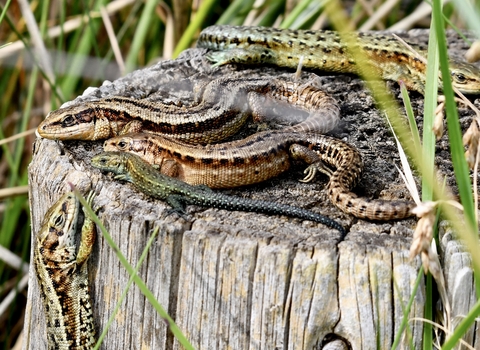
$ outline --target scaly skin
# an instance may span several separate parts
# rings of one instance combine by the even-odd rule
[[[77,253],[75,242],[75,237],[80,204],[73,191],[64,195],[50,208],[46,214],[40,230],[37,234],[34,249],[34,264],[45,309],[47,328],[47,334],[48,350],[81,350],[92,349],[95,344],[95,329],[89,293],[87,265],[88,258],[92,250],[95,237],[95,225],[86,214],[82,230],[80,246]],[[88,201],[92,202],[94,196],[90,195]]]
[[[335,31],[294,30],[258,27],[217,25],[208,27],[201,32],[197,43],[198,47],[206,48],[217,51],[208,54],[207,58],[217,65],[229,63],[256,64],[271,64],[297,69],[301,56],[303,56],[303,67],[313,69],[341,73],[348,73],[359,74],[359,67],[349,55],[347,48]],[[362,50],[371,65],[375,68],[378,75],[384,80],[403,81],[408,89],[424,93],[426,76],[426,65],[420,60],[408,49],[392,36],[367,33],[354,33],[352,38],[356,43],[356,48]],[[453,85],[463,93],[470,94],[480,94],[480,69],[471,64],[450,59],[449,64]],[[409,44],[425,58],[427,52],[417,44]],[[439,77],[439,88],[443,86]]]
[[[162,174],[139,157],[130,153],[118,152],[105,152],[92,157],[91,164],[102,171],[109,171],[115,174],[115,179],[132,182],[139,190],[148,195],[165,201],[171,206],[173,210],[181,214],[185,213],[184,209],[187,204],[231,210],[247,211],[277,215],[285,215],[321,223],[329,227],[339,230],[343,238],[345,231],[343,227],[335,221],[319,214],[300,208],[266,201],[254,200],[217,193],[205,186],[193,186],[174,178]]]
[[[50,112],[46,119],[40,124],[37,130],[38,134],[45,138],[59,140],[100,140],[131,132],[148,132],[166,136],[187,142],[203,144],[217,142],[235,134],[245,123],[252,113],[256,119],[269,114],[269,110],[265,108],[265,100],[291,106],[311,114],[302,124],[291,128],[300,131],[309,130],[324,133],[334,128],[339,120],[339,108],[334,100],[318,88],[305,84],[281,81],[276,79],[227,77],[214,80],[206,85],[202,100],[192,107],[187,107],[122,97],[110,97],[95,101],[75,105]]]
[[[300,159],[308,164],[306,181],[311,181],[318,171],[330,176],[328,187],[330,197],[333,203],[342,210],[357,217],[373,220],[385,220],[402,219],[412,215],[411,210],[415,204],[410,201],[390,201],[357,197],[351,190],[359,180],[363,167],[361,156],[357,150],[343,141],[323,135],[313,134],[290,133],[281,131],[267,131],[255,134],[242,140],[206,146],[194,146],[152,134],[130,134],[110,139],[104,142],[104,150],[127,152],[137,155],[149,163],[156,165],[161,173],[175,177],[192,185],[205,185],[212,188],[230,188],[257,183],[277,176],[290,168],[292,159]],[[333,172],[324,165],[335,168]]]

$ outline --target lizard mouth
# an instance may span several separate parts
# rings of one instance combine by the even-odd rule
[[[50,122],[46,118],[39,126],[36,131],[36,135],[42,138],[57,140],[90,140],[94,133],[94,125],[92,124],[83,123],[68,127],[61,126],[56,122]]]
[[[479,95],[480,93],[480,84],[478,84],[469,88],[467,88],[464,86],[463,86],[455,84],[453,86],[458,89],[461,93],[468,95]]]

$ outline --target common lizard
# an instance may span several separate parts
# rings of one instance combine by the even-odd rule
[[[311,181],[318,170],[330,176],[328,192],[332,202],[343,211],[359,217],[374,220],[384,220],[401,219],[412,215],[411,210],[415,205],[413,201],[390,201],[357,197],[351,190],[359,180],[363,167],[361,156],[357,150],[343,141],[323,135],[267,131],[255,134],[242,140],[212,145],[196,146],[150,134],[129,134],[106,140],[104,144],[104,150],[128,152],[138,155],[151,164],[156,165],[161,173],[172,176],[193,185],[206,185],[212,188],[229,188],[258,183],[274,177],[289,169],[292,159],[300,159],[308,164],[305,181]],[[336,169],[331,171],[325,164]]]
[[[185,214],[185,205],[189,204],[231,210],[236,210],[277,215],[285,215],[311,221],[318,222],[342,232],[342,239],[346,232],[339,223],[327,217],[301,208],[260,200],[255,200],[227,195],[213,191],[206,186],[202,185],[193,186],[177,179],[164,175],[136,155],[124,152],[104,152],[93,157],[90,164],[101,170],[115,173],[115,179],[128,181],[134,184],[139,190],[148,195],[165,201],[171,206],[172,210],[180,214]]]
[[[41,227],[36,236],[34,248],[34,264],[46,315],[47,337],[48,349],[55,350],[90,349],[95,345],[95,329],[89,293],[87,266],[87,261],[92,250],[95,238],[95,226],[93,222],[86,214],[82,229],[80,245],[77,252],[75,240],[80,204],[73,192],[68,192],[59,199],[46,213]],[[94,194],[90,194],[87,201],[92,204]]]
[[[45,138],[60,140],[99,140],[131,132],[149,132],[159,134],[191,143],[210,143],[222,140],[236,133],[245,123],[250,115],[259,118],[269,113],[265,106],[265,99],[294,107],[310,114],[301,125],[292,126],[293,130],[303,131],[307,129],[323,133],[333,129],[339,120],[339,109],[335,100],[319,89],[311,85],[266,78],[224,77],[213,80],[207,84],[199,100],[193,107],[188,107],[123,97],[108,97],[95,101],[74,105],[50,112],[37,129],[39,135]]]
[[[361,49],[377,72],[378,76],[385,80],[403,81],[408,89],[414,90],[423,94],[426,80],[426,65],[410,50],[392,36],[361,32],[352,34],[356,47],[347,48],[337,33],[332,31],[294,30],[262,27],[215,25],[206,28],[201,32],[197,42],[197,47],[217,50],[206,55],[208,59],[218,65],[229,63],[254,64],[270,64],[293,68],[297,68],[302,57],[302,66],[307,68],[340,73],[349,73],[358,74],[360,68],[348,53],[350,49]],[[463,93],[472,94],[480,94],[480,69],[473,65],[456,60],[450,59],[449,64],[453,85]],[[426,58],[426,50],[422,47],[412,43],[408,44]],[[438,85],[442,86],[441,77]]]

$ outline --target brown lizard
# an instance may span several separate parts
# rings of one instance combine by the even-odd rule
[[[308,117],[302,125],[294,126],[292,130],[303,131],[308,130],[324,133],[334,128],[339,119],[339,109],[334,99],[321,90],[308,83],[302,84],[275,79],[255,78],[224,77],[216,79],[207,84],[199,102],[191,107],[180,106],[123,97],[110,97],[95,101],[75,105],[52,111],[37,129],[39,135],[46,138],[60,140],[99,140],[131,132],[149,132],[162,135],[192,143],[210,143],[219,141],[237,133],[251,115],[258,119],[269,113],[264,104],[267,100],[289,105],[309,113]]]
[[[342,210],[357,217],[378,220],[401,219],[412,215],[411,210],[415,205],[412,201],[390,201],[357,197],[351,190],[358,181],[363,169],[363,163],[359,152],[343,141],[325,135],[292,133],[281,131],[267,131],[255,134],[242,140],[212,145],[200,146],[191,145],[152,134],[129,134],[107,140],[104,144],[104,151],[119,151],[132,153],[141,157],[149,163],[157,165],[161,173],[174,177],[193,185],[206,185],[212,188],[229,188],[258,183],[274,177],[290,168],[292,159],[299,159],[309,164],[304,181],[311,181],[319,170],[330,176],[328,187],[329,195],[333,203]],[[334,172],[327,167],[334,167]]]
[[[41,227],[36,236],[34,247],[34,265],[38,279],[46,316],[48,350],[69,350],[92,349],[95,344],[95,328],[89,292],[87,261],[92,251],[95,238],[95,226],[92,220],[86,215],[85,216],[78,252],[75,242],[77,224],[80,205],[78,200],[72,191],[62,196],[46,213]],[[93,200],[93,194],[89,194],[87,201],[91,204]]]

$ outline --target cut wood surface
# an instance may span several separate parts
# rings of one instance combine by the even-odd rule
[[[102,142],[58,142],[39,138],[34,145],[34,157],[29,169],[30,201],[32,217],[32,241],[48,208],[74,183],[85,195],[91,188],[96,194],[94,205],[100,209],[98,215],[131,265],[136,264],[154,227],[160,227],[158,236],[138,274],[196,349],[328,349],[343,344],[352,349],[389,349],[401,326],[404,308],[408,303],[420,266],[419,258],[409,262],[408,256],[415,220],[381,223],[358,220],[341,212],[330,203],[325,186],[328,179],[320,175],[313,183],[299,183],[305,166],[300,164],[277,178],[255,185],[223,192],[255,199],[263,199],[306,208],[339,220],[349,231],[345,241],[338,243],[339,233],[320,224],[283,217],[188,206],[189,221],[172,214],[164,218],[168,205],[139,193],[131,184],[119,182],[91,167],[89,159],[102,150]],[[325,90],[337,98],[341,107],[342,123],[332,134],[352,144],[362,152],[366,166],[363,179],[354,191],[360,195],[377,198],[410,198],[394,166],[400,163],[395,144],[381,113],[375,109],[374,101],[359,78],[345,75],[321,75],[318,81]],[[204,50],[185,51],[179,59],[165,62],[130,74],[78,98],[76,102],[117,95],[187,104],[193,101],[193,82],[211,79],[234,71],[249,75],[267,75],[292,79],[292,72],[274,67],[224,67],[213,70],[203,58]],[[137,287],[132,286],[103,342],[102,349],[181,349],[167,328],[166,321],[159,316]],[[114,252],[99,233],[89,264],[89,273],[95,320],[98,333],[102,331],[129,279]],[[454,315],[465,314],[476,301],[469,259],[449,233],[442,242],[447,285]],[[31,269],[25,329],[25,349],[46,349],[45,318],[34,270]],[[448,141],[445,137],[437,145],[438,165],[450,185],[454,183],[448,152]],[[411,320],[407,336],[402,337],[402,348],[420,348],[424,323]],[[423,281],[415,296],[409,318],[422,318],[425,295]],[[412,93],[412,102],[418,115],[423,111],[422,96]],[[474,113],[461,106],[462,126],[468,125]],[[246,127],[239,137],[269,126],[252,124]],[[456,55],[465,48],[456,37],[450,36]],[[427,33],[416,31],[409,33],[425,43]],[[472,332],[467,335],[469,342],[478,342],[479,336]],[[388,87],[398,96],[398,86],[388,83]],[[301,79],[312,79],[312,73],[304,72]]]

